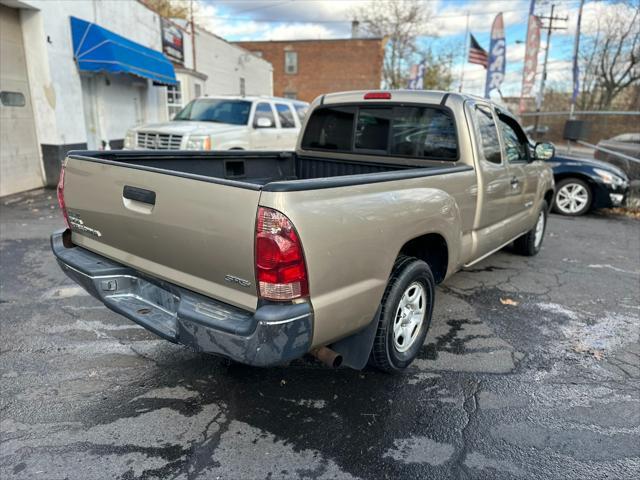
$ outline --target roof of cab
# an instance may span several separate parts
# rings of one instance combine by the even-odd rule
[[[364,95],[368,93],[378,92],[390,93],[392,97],[388,100],[382,99],[375,99],[383,102],[387,101],[392,102],[435,103],[440,103],[445,97],[445,96],[462,100],[468,99],[485,103],[497,104],[490,100],[475,95],[435,90],[401,90],[365,90],[351,91],[328,93],[317,98],[321,104],[350,103],[364,101]]]
[[[308,103],[301,100],[288,98],[271,96],[263,95],[247,95],[223,94],[216,94],[214,95],[205,95],[195,98],[195,100],[208,99],[226,99],[235,100],[258,101],[262,100],[277,101],[293,103],[302,104],[308,105]]]
[[[316,107],[320,105],[354,103],[366,103],[370,102],[409,103],[444,104],[451,101],[462,105],[466,99],[478,103],[489,104],[493,106],[501,112],[513,117],[513,114],[503,105],[497,102],[485,98],[470,94],[435,90],[359,90],[357,91],[352,91],[329,93],[318,97],[312,102],[312,106]],[[390,93],[392,98],[386,99],[377,98],[373,100],[364,100],[365,94],[374,93]]]

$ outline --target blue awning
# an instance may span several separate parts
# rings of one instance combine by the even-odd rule
[[[71,16],[71,26],[74,54],[79,69],[83,71],[100,71],[131,74],[150,79],[161,84],[172,85],[177,83],[173,65],[164,54],[127,39],[95,24]]]

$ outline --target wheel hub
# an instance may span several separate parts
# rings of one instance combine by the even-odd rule
[[[393,340],[395,349],[400,352],[404,352],[410,349],[419,335],[427,307],[426,292],[424,285],[420,282],[414,282],[407,287],[402,296],[397,309],[393,329]]]
[[[541,211],[537,220],[535,229],[534,242],[535,247],[538,248],[542,242],[544,232],[545,224],[545,215],[543,211]]]
[[[583,185],[576,183],[568,183],[559,190],[556,199],[556,206],[564,213],[574,214],[581,211],[588,202],[588,193],[586,189]]]

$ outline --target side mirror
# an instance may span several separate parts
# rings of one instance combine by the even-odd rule
[[[539,142],[535,144],[534,151],[534,159],[544,161],[548,160],[554,157],[555,153],[555,147],[552,143],[548,142]]]
[[[271,128],[274,126],[273,122],[270,118],[266,117],[257,117],[255,123],[255,127],[258,128]]]

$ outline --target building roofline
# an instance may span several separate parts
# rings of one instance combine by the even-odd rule
[[[195,30],[195,34],[200,34],[209,35],[235,48],[237,48],[250,55],[255,59],[259,60],[271,66],[272,71],[274,66],[267,60],[254,54],[254,53],[238,44],[238,42],[232,42],[212,32],[206,28],[196,25]]]
[[[347,38],[325,39],[306,39],[284,40],[251,40],[231,41],[230,43],[236,44],[249,43],[285,43],[318,42],[324,42],[347,41],[379,41],[383,40],[383,37],[365,37],[363,38]]]

